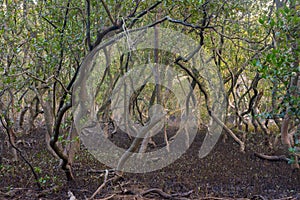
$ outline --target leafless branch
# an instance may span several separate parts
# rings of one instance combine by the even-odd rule
[[[108,170],[105,170],[105,174],[103,183],[98,187],[98,188],[89,199],[89,200],[94,199],[94,198],[103,188],[106,184],[107,182],[108,174],[109,174]]]

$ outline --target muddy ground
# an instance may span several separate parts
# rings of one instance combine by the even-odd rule
[[[210,154],[202,160],[197,156],[205,135],[204,131],[200,130],[188,151],[174,163],[158,171],[142,174],[133,174],[125,173],[123,177],[117,181],[109,181],[96,197],[98,199],[112,196],[112,199],[162,199],[166,193],[170,199],[236,199],[240,198],[247,199],[300,199],[300,172],[292,169],[289,164],[283,161],[270,161],[261,159],[255,156],[253,152],[259,152],[267,154],[282,155],[281,150],[272,150],[267,143],[265,135],[249,133],[246,139],[246,153],[240,152],[238,144],[228,137],[225,142],[221,139]],[[18,146],[31,164],[35,167],[44,190],[38,190],[33,176],[29,168],[22,160],[15,162],[10,161],[11,154],[5,145],[3,156],[3,163],[0,169],[0,199],[69,199],[68,190],[78,199],[85,199],[90,197],[103,182],[105,166],[93,158],[82,145],[73,165],[76,182],[67,183],[64,172],[58,167],[59,161],[50,155],[44,145],[45,128],[39,127],[33,133],[18,138]],[[128,146],[130,140],[122,133],[114,135],[112,140],[119,146]],[[157,136],[154,140],[158,146],[163,143],[163,137]],[[175,133],[176,129],[169,129],[169,136]],[[110,172],[108,178],[113,177],[114,173]],[[163,196],[156,191],[164,191]],[[151,192],[152,187],[158,189]]]

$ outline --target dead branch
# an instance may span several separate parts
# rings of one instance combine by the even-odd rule
[[[107,200],[112,198],[117,194],[113,194],[109,196],[104,198],[98,199],[94,199],[97,200]]]
[[[299,193],[294,197],[292,196],[280,198],[278,199],[273,199],[276,200],[296,200],[300,198],[300,193]]]
[[[251,198],[254,199],[252,198],[258,199],[256,198],[263,200],[267,200],[267,198],[261,195],[255,195]]]
[[[88,173],[105,173],[106,171],[111,172],[113,172],[111,173],[115,172],[115,169],[111,169],[101,170],[90,169],[90,170],[86,172]]]
[[[94,198],[103,188],[106,184],[107,182],[108,172],[109,174],[108,170],[105,170],[105,175],[103,183],[98,187],[98,188],[89,199],[89,200],[94,199]]]
[[[212,114],[210,114],[213,119],[221,126],[222,126],[225,131],[240,145],[240,149],[242,153],[243,152],[245,151],[245,143],[238,138],[223,122],[213,114],[213,112],[210,113]]]
[[[262,159],[268,160],[271,161],[286,161],[286,163],[289,159],[284,155],[276,156],[272,156],[259,153],[255,152],[254,151],[254,155]]]
[[[193,194],[193,190],[191,190],[187,192],[181,193],[169,194],[165,192],[158,188],[151,188],[153,189],[149,189],[145,191],[140,194],[142,196],[144,196],[150,193],[155,193],[159,195],[164,198],[169,199],[186,199],[181,197],[188,197],[192,192]]]
[[[223,197],[214,197],[210,196],[212,197],[203,197],[198,200],[251,200],[247,198],[236,198],[238,199]]]

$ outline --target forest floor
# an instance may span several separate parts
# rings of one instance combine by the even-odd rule
[[[221,138],[210,154],[202,159],[197,156],[206,132],[199,132],[188,151],[174,163],[160,170],[143,174],[135,174],[127,173],[117,182],[108,182],[96,197],[98,199],[109,197],[113,199],[163,199],[163,195],[169,195],[170,199],[263,199],[300,199],[300,172],[292,169],[288,163],[281,161],[270,161],[261,159],[255,156],[253,152],[259,152],[271,155],[282,155],[280,150],[275,151],[270,149],[266,143],[266,135],[248,133],[246,140],[246,153],[239,152],[239,146],[230,137],[224,142]],[[31,134],[17,138],[21,141],[18,145],[30,163],[35,167],[44,190],[38,190],[29,167],[22,161],[13,162],[9,160],[11,156],[6,147],[3,155],[4,159],[3,163],[0,167],[0,199],[70,199],[70,191],[78,199],[88,199],[103,182],[105,166],[99,162],[82,146],[74,161],[73,167],[76,181],[71,183],[66,181],[64,172],[58,167],[59,161],[50,155],[46,149],[44,139],[45,130],[40,126]],[[124,134],[115,134],[113,141],[119,145],[128,145],[130,141]],[[163,137],[158,137],[153,139],[158,145],[163,143]],[[176,130],[170,129],[168,134],[172,134]],[[148,190],[156,187],[158,190]],[[163,191],[163,194],[158,194]]]

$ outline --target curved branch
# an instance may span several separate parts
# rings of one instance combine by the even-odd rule
[[[62,169],[65,171],[68,181],[74,180],[74,177],[72,173],[71,167],[69,164],[69,160],[67,155],[63,153],[63,151],[58,147],[57,142],[58,140],[60,127],[62,119],[66,111],[72,107],[72,105],[73,104],[69,103],[67,104],[59,110],[55,121],[53,133],[52,137],[50,141],[50,145],[54,151],[62,160]]]

